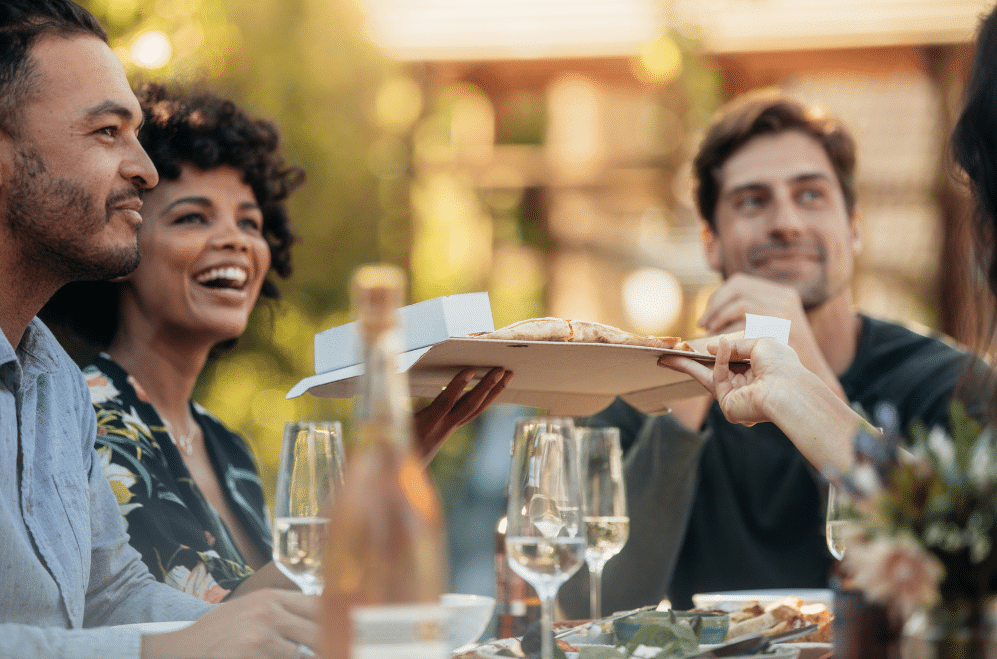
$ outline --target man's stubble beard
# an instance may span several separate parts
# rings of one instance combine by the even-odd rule
[[[5,219],[10,236],[21,244],[23,259],[37,268],[55,275],[67,282],[77,280],[102,280],[123,276],[133,271],[140,261],[137,240],[133,246],[100,246],[98,237],[109,222],[114,205],[135,196],[136,191],[129,189],[112,193],[103,205],[103,213],[97,210],[102,206],[77,182],[67,178],[58,179],[49,174],[39,153],[30,147],[16,150]]]
[[[768,272],[756,268],[751,265],[752,249],[749,249],[747,262],[740,272],[749,275],[791,287],[797,290],[804,311],[809,312],[821,307],[841,290],[831,290],[828,274],[827,261],[827,251],[821,243],[813,242],[808,244],[809,248],[817,252],[817,277],[804,280],[788,277],[782,278],[773,276]],[[768,251],[782,249],[790,249],[792,245],[775,246],[770,245],[759,245],[755,248],[760,251]],[[721,274],[724,280],[735,274],[725,265],[722,269]],[[849,286],[847,280],[839,289]]]

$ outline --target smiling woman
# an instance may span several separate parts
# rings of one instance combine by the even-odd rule
[[[145,118],[139,137],[159,173],[159,185],[149,192],[141,208],[142,224],[137,237],[142,261],[129,276],[110,282],[77,282],[62,289],[40,314],[44,320],[63,324],[103,351],[85,370],[99,423],[97,443],[129,529],[130,538],[155,577],[209,602],[264,587],[297,588],[272,564],[272,533],[256,464],[246,442],[190,398],[198,377],[208,360],[230,348],[245,329],[250,313],[261,297],[277,298],[280,292],[268,275],[289,276],[292,236],[284,200],[303,182],[303,170],[286,163],[280,152],[278,132],[271,123],[250,117],[233,103],[209,93],[187,94],[151,85],[140,94]],[[468,393],[462,393],[475,371],[470,369],[458,374],[438,398],[416,415],[415,426],[427,461],[453,429],[477,416],[501,391],[512,374],[496,368]]]

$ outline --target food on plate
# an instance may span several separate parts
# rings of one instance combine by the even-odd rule
[[[772,635],[818,623],[819,628],[810,634],[787,642],[831,642],[831,637],[833,616],[824,603],[806,604],[800,597],[790,596],[762,606],[757,602],[749,602],[736,611],[730,613],[730,626],[726,637],[728,641],[744,635],[759,633],[765,635]]]
[[[558,341],[578,343],[602,343],[672,349],[681,340],[677,337],[648,337],[634,334],[612,326],[600,323],[551,317],[522,320],[489,333],[477,333],[468,336],[487,339],[527,341]]]
[[[692,629],[700,643],[711,644],[718,644],[723,642],[728,631],[729,621],[727,612],[712,613],[697,611],[676,611],[668,609],[639,612],[616,620],[613,624],[613,632],[618,642],[629,643],[636,633],[648,625],[661,624],[673,626],[677,623],[683,623]]]

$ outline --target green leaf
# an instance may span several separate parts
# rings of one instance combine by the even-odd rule
[[[623,659],[624,655],[619,652],[617,648],[610,646],[584,646],[579,648],[579,659]]]

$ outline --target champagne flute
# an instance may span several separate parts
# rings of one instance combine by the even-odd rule
[[[829,484],[827,503],[825,532],[827,545],[832,556],[837,560],[842,560],[845,552],[844,528],[848,522],[842,516],[842,502],[836,488],[833,484]]]
[[[560,585],[579,569],[583,561],[586,541],[578,535],[582,500],[579,459],[573,423],[570,419],[554,418],[528,418],[517,421],[508,492],[506,551],[511,569],[533,585],[541,600],[541,659],[551,659],[553,651],[552,629],[554,600]]]
[[[601,617],[601,593],[602,575],[605,564],[623,548],[629,536],[629,518],[627,513],[625,488],[622,470],[622,453],[618,428],[609,427],[605,428],[580,428],[576,430],[582,461],[582,477],[585,515],[583,519],[585,524],[587,545],[585,559],[589,567],[590,599],[590,614],[593,619]]]
[[[341,428],[338,422],[295,421],[285,425],[275,501],[274,545],[273,558],[279,570],[298,585],[303,593],[316,595],[322,592],[321,558],[326,542],[328,508],[333,491],[343,481],[343,444]]]

